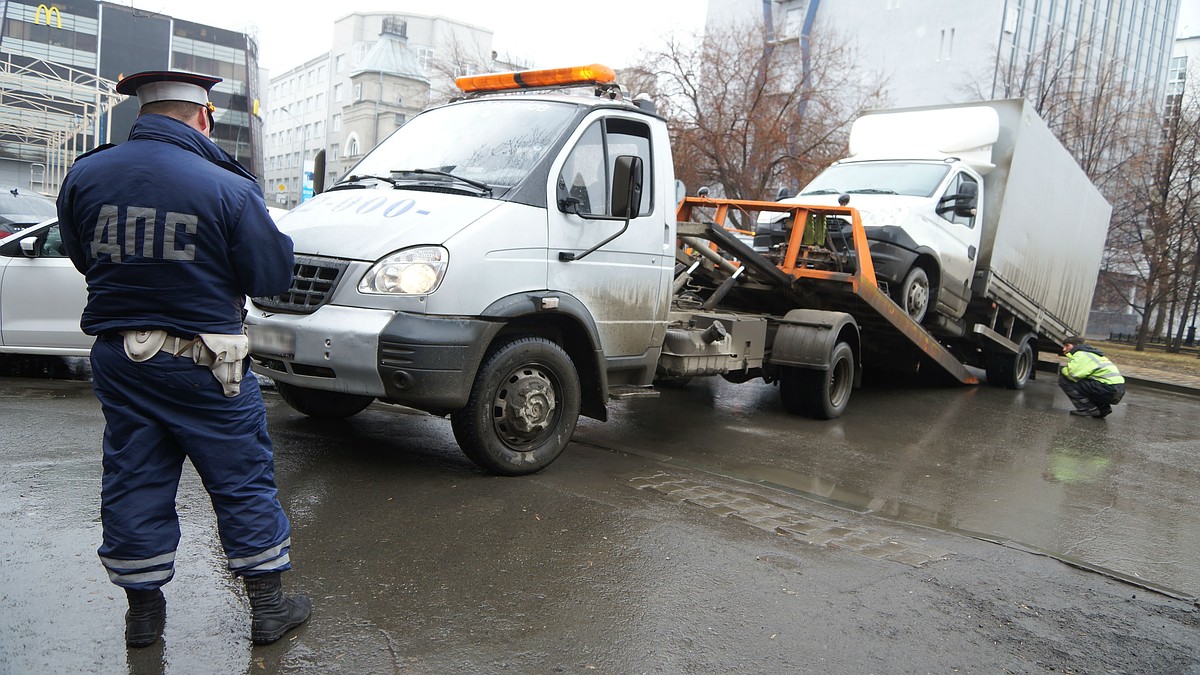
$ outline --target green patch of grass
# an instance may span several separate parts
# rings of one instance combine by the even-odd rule
[[[1160,347],[1149,346],[1142,352],[1136,351],[1133,345],[1103,341],[1097,341],[1092,343],[1103,352],[1120,368],[1124,364],[1136,367],[1158,370],[1170,373],[1177,373],[1200,376],[1200,360],[1195,352],[1189,353],[1168,353]]]

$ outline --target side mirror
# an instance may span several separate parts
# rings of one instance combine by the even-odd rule
[[[325,170],[326,159],[325,150],[321,149],[314,155],[313,184],[313,188],[314,196],[323,192],[325,187],[326,168]]]
[[[978,185],[973,182],[965,182],[960,186],[960,190],[956,197],[954,205],[954,210],[956,216],[963,217],[975,217],[978,198]]]
[[[640,207],[643,189],[643,163],[640,157],[632,155],[621,155],[616,158],[613,177],[611,212],[613,216],[630,220],[637,218],[640,214]]]
[[[34,258],[39,257],[41,252],[41,246],[38,237],[34,236],[29,236],[24,238],[20,239],[19,243],[22,253],[25,257]]]

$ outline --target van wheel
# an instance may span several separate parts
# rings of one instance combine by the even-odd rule
[[[511,476],[531,474],[545,468],[560,455],[573,434],[580,410],[580,383],[574,364],[564,350],[552,341],[537,337],[524,337],[501,344],[488,356],[478,372],[466,406],[451,413],[450,418],[455,438],[466,456],[483,468],[497,474]]]
[[[921,266],[914,266],[908,273],[897,290],[895,300],[914,322],[921,323],[926,316],[929,308],[930,294],[930,281],[927,273]]]
[[[986,369],[987,383],[993,386],[1016,390],[1022,390],[1031,378],[1037,363],[1036,341],[1033,335],[1026,334],[1017,341],[1019,348],[1018,354],[998,353],[991,353]]]
[[[356,395],[301,387],[276,381],[275,385],[281,397],[290,407],[303,414],[311,417],[329,419],[345,419],[362,411],[374,401],[374,396]]]
[[[835,419],[841,415],[847,407],[854,384],[854,354],[850,345],[840,341],[833,350],[828,370],[818,370],[790,367],[782,368],[780,380],[780,393],[785,410],[791,414],[804,415],[823,420]]]

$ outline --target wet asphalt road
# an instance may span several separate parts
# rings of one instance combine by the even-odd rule
[[[313,620],[277,646],[250,648],[244,595],[224,571],[210,507],[194,473],[187,470],[178,503],[184,533],[175,580],[167,586],[168,624],[162,645],[127,653],[122,642],[123,599],[94,557],[98,539],[100,408],[69,362],[0,378],[0,563],[0,672],[784,672],[1035,672],[1039,671],[1200,672],[1200,615],[1186,598],[1200,590],[1197,538],[1196,398],[1134,388],[1109,420],[1075,419],[1049,377],[1018,393],[984,388],[924,389],[873,387],[857,392],[845,417],[825,424],[785,415],[771,386],[699,382],[656,399],[615,403],[610,423],[584,422],[564,457],[539,475],[512,480],[484,475],[458,452],[445,420],[375,406],[345,423],[322,423],[300,417],[270,393],[267,398],[282,500],[293,522],[295,571],[284,582],[314,596]],[[1081,571],[1029,550],[1033,548],[1115,571],[1111,576]],[[1120,573],[1166,587],[1166,595],[1112,580]]]

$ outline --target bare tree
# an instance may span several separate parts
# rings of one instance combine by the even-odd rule
[[[702,40],[687,42],[672,38],[662,50],[648,54],[638,70],[652,75],[664,102],[660,108],[672,130],[676,173],[688,186],[710,185],[729,198],[773,199],[779,187],[801,185],[843,153],[848,124],[862,109],[883,103],[881,79],[865,76],[856,70],[853,42],[827,30],[797,39],[771,41],[759,26],[743,26],[707,33]]]

